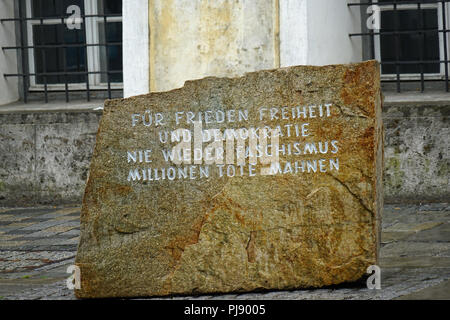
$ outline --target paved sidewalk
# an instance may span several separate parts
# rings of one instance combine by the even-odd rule
[[[450,299],[450,203],[409,205],[386,205],[384,211],[380,266],[382,270],[382,290],[370,290],[366,288],[364,281],[332,287],[312,290],[278,291],[257,293],[188,297],[174,297],[169,299],[185,299],[189,298],[200,299]],[[79,221],[80,207],[71,208],[30,208],[26,209],[8,208],[0,209],[0,299],[75,299],[72,291],[66,288],[67,267],[73,264],[79,235]]]

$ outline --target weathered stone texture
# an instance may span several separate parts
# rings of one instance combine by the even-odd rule
[[[318,67],[294,67],[250,73],[240,78],[209,78],[187,82],[183,88],[125,99],[107,101],[99,128],[81,213],[81,236],[76,261],[81,270],[81,289],[76,291],[77,297],[113,297],[248,291],[259,289],[283,289],[322,286],[357,280],[364,275],[368,266],[377,263],[380,217],[382,206],[382,157],[383,153],[379,64],[370,60],[359,64]],[[151,168],[168,167],[159,150],[168,147],[159,141],[158,132],[161,128],[141,125],[131,126],[131,115],[149,110],[170,115],[177,111],[229,110],[234,109],[249,109],[249,122],[212,124],[222,130],[227,126],[244,127],[270,126],[309,122],[309,137],[280,136],[280,144],[338,140],[339,151],[335,154],[279,155],[282,169],[287,162],[339,158],[339,170],[252,176],[219,177],[216,169],[208,178],[189,180],[127,181],[130,168],[145,168],[147,164],[131,164],[127,162],[127,150],[153,149]],[[258,120],[258,110],[262,107],[305,106],[331,103],[331,117],[271,121]],[[163,128],[178,129],[172,117]],[[259,162],[255,170],[262,168]]]
[[[16,113],[0,114],[0,206],[26,206],[68,203],[80,201],[86,181],[100,114],[92,111],[88,112],[56,112]]]
[[[420,105],[412,105],[405,102],[399,105],[384,105],[384,122],[386,130],[384,187],[386,200],[392,203],[407,202],[414,202],[447,201],[450,197],[450,106],[448,102],[443,105],[431,105],[424,103]]]
[[[276,23],[275,24],[276,8],[272,0],[249,1],[191,1],[155,0],[149,2],[150,53],[150,91],[165,91],[183,86],[184,81],[188,79],[198,79],[208,76],[220,76],[235,77],[250,71],[273,68],[279,65]]]

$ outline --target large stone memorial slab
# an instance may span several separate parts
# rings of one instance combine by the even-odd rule
[[[382,195],[383,138],[379,65],[375,60],[358,64],[317,67],[300,66],[251,73],[239,78],[209,78],[186,82],[183,88],[106,102],[99,128],[81,213],[81,235],[76,261],[81,273],[81,288],[76,290],[77,297],[120,297],[249,291],[263,289],[287,289],[324,286],[357,280],[363,276],[369,266],[377,263]]]

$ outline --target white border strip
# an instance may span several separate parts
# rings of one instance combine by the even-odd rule
[[[149,93],[149,37],[148,0],[134,0],[132,1],[123,1],[123,75],[124,97],[128,97],[136,95]]]
[[[306,65],[308,58],[308,33],[307,0],[280,0],[279,4],[280,16],[280,61],[281,67],[285,67],[297,65]]]

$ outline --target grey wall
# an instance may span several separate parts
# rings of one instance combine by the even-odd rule
[[[29,206],[39,204],[53,204],[73,202],[79,203],[83,192],[98,125],[101,114],[93,112],[79,112],[75,113],[63,112],[48,113],[0,114],[0,206]]]
[[[85,112],[19,113],[0,114],[0,206],[29,206],[43,204],[80,203],[88,171],[89,163],[95,142],[95,137],[101,113],[89,111]],[[383,113],[385,129],[385,202],[409,202],[448,201],[450,197],[449,177],[450,157],[450,138],[449,125],[450,103],[446,105],[385,105]]]
[[[443,105],[417,105],[407,104],[385,105],[383,112],[385,131],[385,169],[384,178],[385,202],[424,201],[449,201],[450,197],[449,173],[450,169],[450,102]]]

